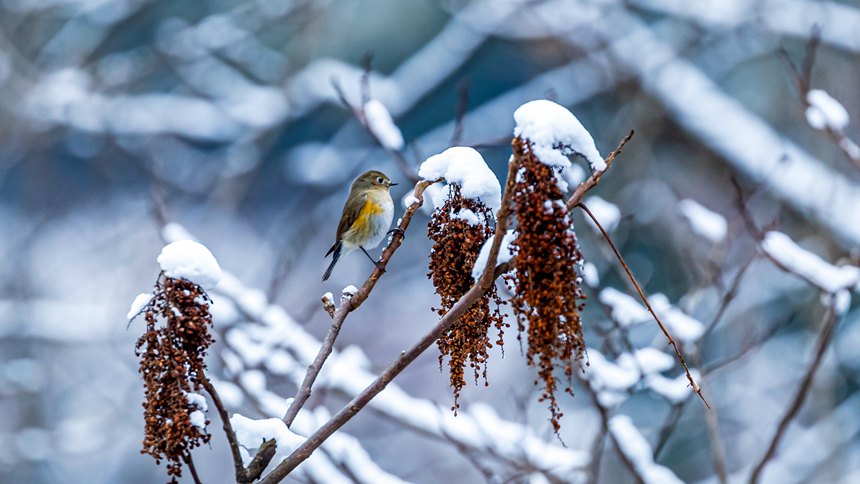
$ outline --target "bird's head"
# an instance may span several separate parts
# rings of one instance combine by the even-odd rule
[[[392,183],[388,176],[381,172],[376,170],[371,170],[359,176],[353,184],[352,189],[383,189],[387,190],[392,186],[398,185],[396,183]]]

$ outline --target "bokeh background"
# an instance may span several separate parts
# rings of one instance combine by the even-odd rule
[[[757,247],[754,227],[775,227],[830,263],[857,264],[860,244],[860,173],[834,139],[806,124],[804,99],[787,59],[801,65],[811,40],[819,38],[810,86],[828,91],[854,117],[843,135],[860,140],[860,4],[855,1],[771,0],[655,1],[205,0],[1,0],[0,10],[0,395],[0,482],[145,483],[166,481],[165,470],[139,451],[142,434],[142,389],[133,348],[143,321],[126,322],[126,312],[136,293],[149,291],[157,276],[164,223],[178,223],[211,249],[223,267],[320,339],[329,327],[319,296],[363,281],[372,268],[361,253],[344,258],[326,284],[319,281],[350,181],[367,168],[382,169],[402,184],[393,191],[398,200],[411,191],[408,175],[425,158],[457,142],[477,148],[500,177],[506,172],[515,108],[525,101],[546,97],[572,109],[606,155],[631,128],[637,135],[594,192],[621,212],[612,236],[648,294],[662,293],[681,310],[707,324],[727,305],[707,336],[682,348],[705,376],[704,392],[712,406],[728,481],[745,482],[799,386],[828,309],[820,290],[777,268]],[[860,312],[856,303],[840,320],[804,404],[763,476],[765,482],[858,482],[860,478]],[[359,346],[377,372],[433,325],[435,296],[427,277],[426,213],[418,216],[371,298],[347,322],[336,347]],[[413,431],[383,412],[365,411],[345,427],[383,470],[410,482],[538,482],[544,474]],[[641,385],[613,413],[628,415],[655,451],[655,460],[686,482],[719,482],[705,409],[695,397],[673,404]],[[486,402],[501,416],[559,447],[511,330],[504,359],[494,351],[488,387],[469,385],[462,405]],[[578,213],[575,218],[584,255],[601,274],[599,288],[591,288],[584,317],[589,345],[609,356],[625,351],[619,340],[669,351],[655,326],[645,323],[629,334],[616,328],[597,295],[608,287],[633,294],[603,241]],[[565,396],[562,437],[569,449],[589,453],[595,463],[563,481],[636,482],[609,440],[601,438],[600,416],[581,384],[573,397]],[[406,139],[402,164],[380,147],[337,96],[335,81],[351,103],[359,105],[366,58],[372,58],[368,94],[388,107]],[[449,407],[452,397],[433,348],[396,380],[409,394]],[[228,482],[233,468],[214,412],[210,412],[214,441],[194,454],[203,482]],[[697,235],[678,208],[688,198],[726,217],[728,236],[717,243]],[[224,367],[224,331],[234,320],[220,318],[215,294],[217,343],[208,363],[216,379],[241,381],[241,374]],[[310,404],[336,410],[347,400],[337,391],[320,391]],[[296,391],[290,380],[269,374],[268,389],[286,398]],[[251,398],[236,398],[233,410],[255,418],[266,414]],[[289,482],[321,482],[308,473],[297,473]]]

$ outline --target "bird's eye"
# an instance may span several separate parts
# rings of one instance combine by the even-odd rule
[[[384,180],[383,179],[382,177],[377,177],[376,181],[378,182],[376,183],[382,184]]]

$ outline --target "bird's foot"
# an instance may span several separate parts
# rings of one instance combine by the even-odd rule
[[[399,227],[395,227],[388,231],[386,235],[390,235],[394,233],[397,233],[401,235],[401,237],[405,238],[405,230]]]

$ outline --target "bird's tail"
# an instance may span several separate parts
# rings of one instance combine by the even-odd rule
[[[322,281],[326,281],[330,276],[333,269],[340,257],[342,249],[342,242],[338,241],[328,251],[325,256],[326,258],[329,254],[333,254],[333,259],[331,263],[325,272]]]

